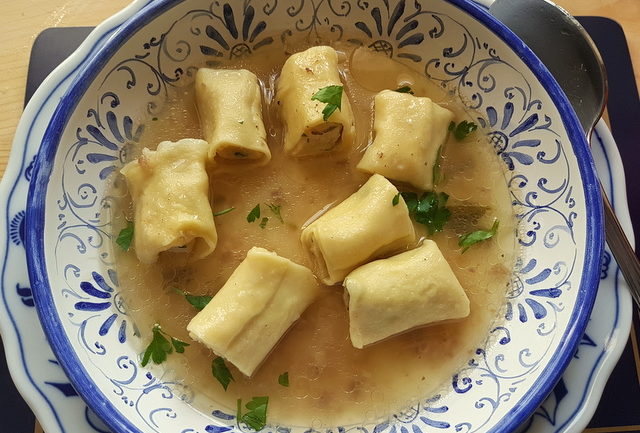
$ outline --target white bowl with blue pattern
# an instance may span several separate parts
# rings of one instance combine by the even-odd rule
[[[207,414],[193,409],[189,392],[162,379],[162,367],[138,365],[140,343],[120,298],[114,262],[108,191],[111,174],[124,164],[124,144],[138,140],[146,122],[163,106],[168,87],[190,84],[195,66],[255,52],[301,33],[323,40],[356,39],[418,69],[436,81],[451,87],[481,115],[477,120],[488,128],[496,151],[509,167],[508,182],[518,213],[520,251],[512,291],[508,294],[502,322],[491,331],[494,343],[478,349],[466,366],[452,377],[448,391],[436,396],[427,396],[418,404],[376,425],[334,427],[375,433],[480,432],[513,431],[533,413],[557,382],[580,342],[596,295],[603,249],[602,216],[599,192],[592,161],[580,127],[560,89],[532,53],[516,37],[477,6],[461,0],[411,2],[378,0],[216,1],[158,1],[150,3],[124,23],[85,64],[54,113],[33,168],[26,217],[26,247],[31,284],[39,316],[54,352],[74,387],[94,411],[116,432],[219,432],[250,428],[236,424],[234,408],[221,407]],[[310,427],[267,425],[267,431],[304,432]]]

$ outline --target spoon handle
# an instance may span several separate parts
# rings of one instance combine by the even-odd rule
[[[600,186],[604,204],[605,224],[605,234],[607,242],[629,287],[632,296],[637,306],[640,307],[640,263],[623,230],[615,214],[604,190],[601,184]]]

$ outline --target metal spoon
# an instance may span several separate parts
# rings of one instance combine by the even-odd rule
[[[575,111],[589,142],[594,128],[605,108],[608,90],[605,68],[601,57],[594,43],[579,22],[565,10],[547,0],[496,0],[492,2],[485,0],[480,2],[488,6],[490,13],[508,27],[526,43],[547,67],[567,96]],[[640,263],[621,227],[602,186],[600,185],[604,207],[606,240],[621,270],[636,303],[640,308]]]

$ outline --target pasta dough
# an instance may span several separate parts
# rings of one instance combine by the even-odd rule
[[[469,301],[462,287],[434,241],[426,240],[420,247],[389,258],[375,261],[362,266],[353,271],[345,278],[344,283],[349,299],[350,338],[354,347],[359,348],[416,327],[450,319],[457,319],[469,316]]]
[[[334,284],[342,280],[352,270],[371,259],[406,248],[416,240],[414,230],[405,201],[400,199],[395,207],[392,202],[399,191],[387,179],[380,175],[373,175],[360,189],[334,208],[330,210],[304,229],[301,235],[302,243],[310,253],[318,269],[321,280],[327,284]]]
[[[320,90],[331,85],[342,85],[338,70],[338,57],[334,49],[327,46],[317,46],[292,55],[286,60],[277,84],[277,102],[280,106],[282,119],[285,125],[284,150],[290,155],[298,157],[311,156],[333,151],[349,150],[353,145],[355,134],[355,123],[353,113],[346,92],[342,91],[341,108],[332,113],[326,122],[323,118],[323,110],[327,104],[311,98]]]
[[[440,106],[427,97],[417,97],[410,94],[387,90],[383,90],[375,96],[374,140],[368,148],[357,166],[360,170],[371,173],[377,173],[398,181],[406,182],[422,190],[433,190],[434,166],[441,146],[445,143],[448,133],[448,127],[454,116],[452,112]]]
[[[195,316],[188,325],[187,329],[192,337],[235,365],[243,374],[250,376],[271,351],[286,331],[300,316],[319,294],[319,286],[310,270],[263,248],[253,247],[247,254],[246,258],[235,270],[229,279],[204,309]]]
[[[271,154],[266,141],[266,133],[262,118],[262,112],[261,91],[257,77],[251,72],[243,69],[237,70],[207,69],[202,67],[196,74],[195,88],[197,105],[204,137],[209,143],[209,159],[214,160],[215,156],[226,160],[241,161],[255,165],[265,165],[271,160]]]
[[[136,254],[140,262],[148,264],[156,261],[160,252],[175,248],[188,254],[190,260],[201,259],[214,251],[217,243],[217,234],[208,197],[209,181],[205,168],[208,146],[207,141],[195,139],[184,139],[177,142],[164,141],[159,144],[156,151],[144,148],[140,157],[124,166],[121,171],[126,178],[134,206],[134,245]]]

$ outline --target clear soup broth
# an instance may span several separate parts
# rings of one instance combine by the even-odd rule
[[[357,145],[347,159],[331,156],[297,159],[284,155],[282,147],[282,125],[273,99],[276,78],[288,54],[272,49],[224,67],[248,69],[257,75],[263,86],[263,115],[273,160],[265,167],[246,169],[238,165],[210,170],[210,200],[214,212],[233,207],[233,211],[215,218],[219,240],[215,252],[207,258],[187,266],[177,254],[162,254],[155,265],[141,265],[133,252],[117,253],[117,266],[123,297],[146,345],[150,341],[153,324],[158,322],[166,332],[191,344],[183,354],[171,354],[164,365],[165,375],[191,388],[196,396],[194,404],[206,413],[221,406],[235,414],[237,398],[247,401],[256,396],[269,396],[268,424],[307,425],[315,428],[371,421],[389,416],[448,388],[452,374],[473,356],[473,351],[483,343],[504,302],[513,267],[515,246],[515,219],[501,163],[481,130],[462,143],[450,138],[443,151],[442,180],[437,189],[448,193],[452,216],[442,232],[432,235],[470,299],[471,313],[466,319],[416,329],[359,350],[351,346],[347,313],[341,285],[322,287],[322,296],[307,309],[299,321],[294,324],[251,378],[246,377],[228,363],[234,378],[226,392],[211,373],[211,361],[217,356],[204,346],[190,339],[185,327],[197,311],[174,291],[175,287],[195,295],[215,295],[252,246],[261,246],[313,270],[312,262],[303,249],[299,240],[301,228],[315,213],[347,198],[369,178],[354,168],[372,139],[373,98],[378,91],[409,85],[416,96],[427,96],[456,113],[456,121],[473,120],[461,101],[405,65],[351,45],[337,45],[342,77],[356,117]],[[162,112],[148,123],[139,143],[130,152],[129,159],[137,157],[144,146],[154,150],[160,141],[202,137],[192,86],[174,89]],[[459,235],[490,227],[495,217],[501,222],[498,234],[491,240],[471,247],[464,255],[457,244]],[[125,193],[114,216],[114,227],[122,227],[133,215],[130,196]],[[247,214],[259,203],[269,220],[264,228],[246,221]],[[282,222],[268,210],[266,204],[281,205]],[[278,385],[278,376],[288,371],[290,387]],[[427,235],[424,226],[415,225],[419,237]],[[412,190],[400,184],[400,190]]]

